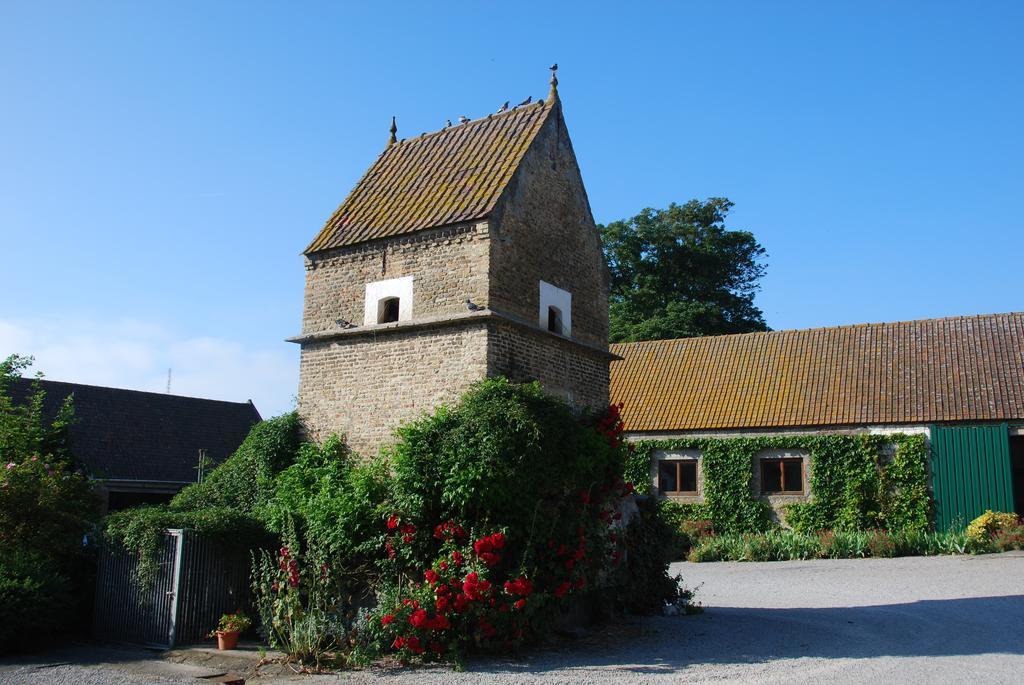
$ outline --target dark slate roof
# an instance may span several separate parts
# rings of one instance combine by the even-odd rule
[[[388,145],[304,252],[308,254],[377,239],[484,218],[492,211],[514,174],[531,143],[557,104],[556,98],[515,108],[509,111]]]
[[[251,402],[240,403],[88,385],[42,380],[46,395],[44,410],[48,416],[53,416],[67,395],[72,395],[77,421],[70,431],[72,453],[97,478],[127,480],[195,482],[199,450],[204,448],[209,459],[219,463],[234,452],[261,417]],[[11,390],[16,403],[22,401],[28,393],[33,379],[22,378],[15,381]]]
[[[945,422],[1024,420],[1024,312],[911,321],[618,344],[609,348],[623,360],[611,362],[611,399],[624,404],[623,419],[627,431],[646,432]]]

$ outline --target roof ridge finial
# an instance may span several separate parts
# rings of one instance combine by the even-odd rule
[[[390,130],[389,128],[390,134],[388,141],[388,146],[397,142],[397,136],[396,138],[397,130],[396,119],[393,115]]]
[[[552,102],[558,100],[558,90],[557,92],[558,81],[556,73],[558,69],[558,64],[554,63],[548,68],[551,70],[550,89],[548,100]]]

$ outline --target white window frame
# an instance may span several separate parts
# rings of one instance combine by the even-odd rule
[[[412,319],[413,313],[413,276],[407,276],[398,278],[367,283],[365,287],[364,318],[364,325],[374,325],[378,323],[378,318],[382,301],[391,298],[399,298],[399,312],[398,321],[407,321]]]
[[[572,294],[542,280],[539,283],[539,298],[540,302],[538,322],[541,329],[548,330],[549,307],[555,307],[561,315],[562,328],[560,334],[571,338],[572,324]]]

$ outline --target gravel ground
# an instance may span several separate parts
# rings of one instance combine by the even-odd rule
[[[1019,683],[1024,677],[1024,552],[974,557],[945,557],[796,562],[675,564],[687,587],[700,586],[698,599],[709,608],[704,614],[686,617],[633,619],[597,630],[579,641],[532,652],[520,660],[476,660],[460,674],[445,668],[351,671],[332,676],[255,679],[251,683],[292,682],[319,683],[338,682],[416,685],[472,683],[643,683],[650,682],[841,683],[894,682],[938,684],[960,682]],[[115,655],[104,658],[94,647],[89,663],[48,658],[25,658],[16,663],[0,662],[0,683],[71,683],[78,685],[137,683],[201,683],[187,665],[171,664],[140,654],[134,661],[118,663]]]

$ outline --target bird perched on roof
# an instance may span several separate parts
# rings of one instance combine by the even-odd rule
[[[474,303],[468,298],[465,301],[466,308],[470,311],[479,311],[485,308]]]
[[[498,111],[497,113],[502,113],[508,110],[509,106],[509,101],[505,101],[501,106]]]
[[[453,124],[452,123],[450,119],[446,119],[446,124],[444,128],[452,127]]]
[[[335,320],[336,325],[343,329],[347,329],[354,328],[357,326],[350,321],[340,318]]]
[[[527,105],[531,103],[532,101],[532,96],[528,96],[525,100],[517,104],[516,107],[519,107]]]
[[[558,67],[558,65],[559,64],[555,63],[548,68],[552,71],[557,71]]]
[[[460,115],[459,118],[459,122],[460,124],[464,124],[470,121],[470,119],[464,115]]]

